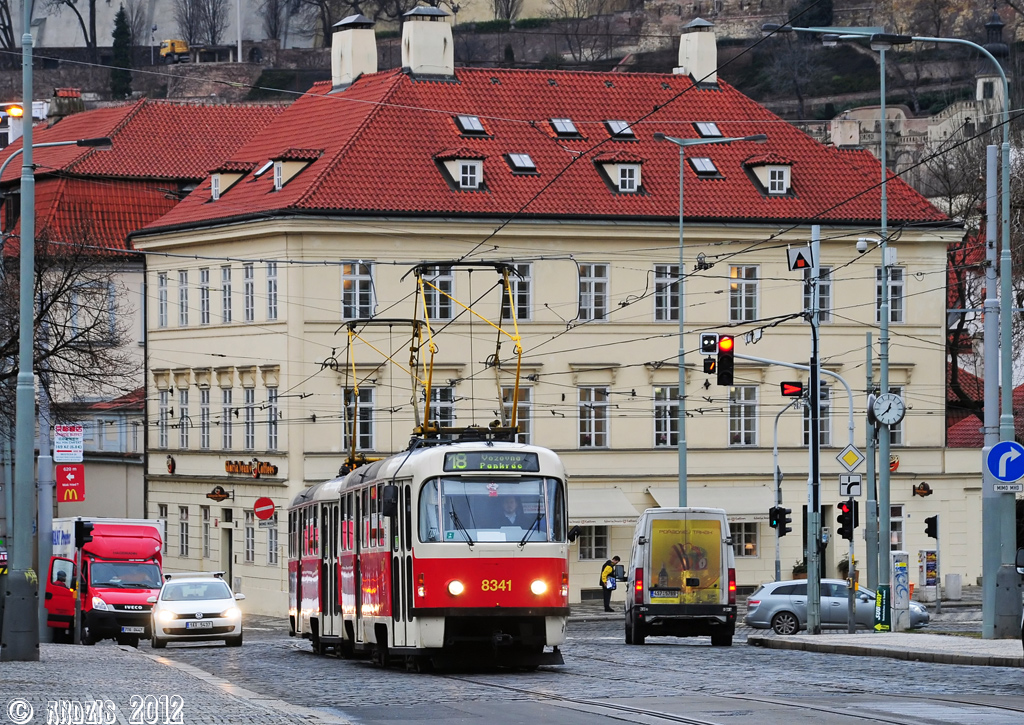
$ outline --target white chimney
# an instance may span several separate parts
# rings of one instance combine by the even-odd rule
[[[402,43],[402,67],[413,75],[454,76],[454,51],[451,25],[444,19],[449,17],[447,13],[435,7],[417,7],[404,15]]]
[[[360,75],[376,73],[378,69],[375,36],[373,29],[375,22],[359,13],[345,18],[334,25],[331,53],[332,69],[332,82],[334,87],[347,86],[354,82]]]
[[[712,23],[701,18],[696,18],[685,26],[681,38],[678,58],[679,66],[674,69],[673,73],[690,75],[694,82],[709,84],[717,84],[717,42]]]
[[[832,119],[830,123],[830,136],[832,144],[837,147],[856,147],[860,146],[860,123],[858,120],[849,118],[847,114],[843,114],[843,116]]]

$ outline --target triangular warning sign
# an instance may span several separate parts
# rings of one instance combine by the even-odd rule
[[[789,269],[792,271],[806,269],[810,269],[812,265],[811,250],[809,246],[804,248],[792,249],[787,250],[789,265]]]

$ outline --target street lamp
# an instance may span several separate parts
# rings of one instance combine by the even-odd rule
[[[678,505],[682,507],[687,505],[687,445],[685,431],[685,412],[684,325],[685,293],[684,244],[684,181],[685,149],[692,146],[729,143],[746,141],[764,143],[767,139],[765,133],[740,137],[730,137],[683,139],[668,136],[660,132],[654,134],[655,140],[671,142],[679,147],[679,212],[678,216],[679,240],[678,286],[677,291],[679,341],[677,361],[678,367],[678,397],[677,416],[678,438]]]

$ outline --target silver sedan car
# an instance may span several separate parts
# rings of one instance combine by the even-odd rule
[[[745,623],[754,628],[766,629],[771,628],[779,635],[790,635],[806,628],[807,618],[807,580],[791,580],[764,584],[748,597]],[[828,629],[848,629],[848,587],[845,580],[822,579],[821,584],[821,615],[822,627]],[[857,628],[871,629],[873,625],[875,601],[875,591],[860,587],[855,598],[855,620]],[[911,629],[921,627],[929,622],[929,611],[919,603],[911,601],[909,609]]]

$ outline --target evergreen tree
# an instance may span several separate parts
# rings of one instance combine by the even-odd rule
[[[122,4],[116,15],[113,36],[113,67],[111,73],[110,89],[113,99],[120,100],[130,97],[132,92],[131,85],[131,56],[132,50],[130,42],[131,35],[126,13]]]

